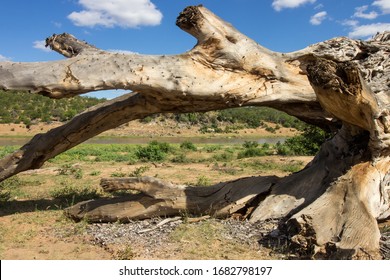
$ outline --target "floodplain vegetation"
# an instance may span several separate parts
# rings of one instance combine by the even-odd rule
[[[254,238],[252,242],[224,234],[231,231],[231,224],[210,217],[207,221],[199,221],[197,225],[187,222],[189,217],[184,213],[180,224],[173,223],[162,239],[161,232],[151,231],[148,236],[148,242],[154,238],[166,241],[152,252],[146,243],[140,244],[146,234],[133,237],[119,243],[113,240],[101,242],[102,237],[96,237],[98,228],[102,229],[105,225],[91,225],[84,221],[77,223],[65,218],[63,209],[83,200],[122,195],[127,192],[105,193],[99,186],[101,177],[122,177],[153,176],[176,183],[205,186],[245,176],[262,175],[277,175],[282,176],[301,170],[312,156],[296,156],[288,157],[278,154],[284,144],[272,145],[247,141],[243,144],[226,145],[214,144],[194,144],[188,140],[178,144],[171,144],[153,141],[145,145],[103,144],[82,144],[52,159],[40,169],[24,172],[1,183],[0,202],[0,258],[8,259],[81,259],[186,258],[215,259],[228,258],[273,258],[270,248],[262,250]],[[0,157],[4,156],[17,147],[0,147]],[[142,221],[137,223],[151,226],[159,221]],[[202,250],[195,249],[196,245],[202,244]],[[203,244],[212,244],[213,250]]]

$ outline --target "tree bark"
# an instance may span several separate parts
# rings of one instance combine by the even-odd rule
[[[331,39],[292,53],[277,53],[264,48],[242,34],[202,6],[190,6],[178,16],[177,25],[197,39],[196,47],[186,53],[169,56],[152,56],[112,53],[100,50],[68,34],[54,35],[47,39],[47,46],[69,58],[61,61],[33,63],[0,62],[0,88],[26,90],[53,98],[63,98],[101,89],[127,89],[133,92],[85,111],[66,124],[43,134],[36,135],[29,143],[0,161],[0,181],[23,171],[40,167],[47,160],[102,132],[132,120],[163,112],[186,112],[205,111],[242,106],[268,106],[284,111],[309,123],[337,131],[333,138],[325,142],[312,162],[301,171],[283,178],[273,176],[244,178],[207,187],[181,186],[151,178],[102,179],[102,186],[106,191],[122,188],[135,190],[140,193],[128,197],[82,202],[66,210],[67,214],[76,220],[85,218],[94,222],[124,221],[161,215],[179,215],[184,212],[193,214],[225,217],[237,212],[252,222],[279,218],[290,228],[291,240],[314,257],[323,258],[377,258],[379,249],[379,232],[376,220],[389,218],[390,214],[390,119],[389,115],[390,103],[390,33],[385,32],[366,42],[342,38]]]
[[[102,200],[95,200],[82,202],[66,210],[66,214],[76,220],[86,219],[92,222],[109,222],[120,221],[125,222],[131,219],[137,219],[148,218],[157,216],[166,216],[190,214],[193,215],[212,215],[216,217],[227,217],[240,210],[247,211],[251,202],[256,201],[256,198],[269,192],[277,177],[273,176],[267,177],[253,177],[243,178],[235,181],[220,183],[216,185],[208,187],[177,185],[154,178],[150,177],[132,178],[110,178],[101,180],[101,185],[104,190],[110,192],[120,190],[132,190],[140,192],[140,194],[130,195],[131,199],[124,197]]]

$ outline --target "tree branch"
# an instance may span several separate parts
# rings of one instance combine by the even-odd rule
[[[46,39],[46,46],[68,58],[76,56],[80,54],[85,54],[89,51],[90,52],[99,52],[99,49],[91,45],[86,42],[79,40],[70,34],[65,33],[58,35],[54,34]],[[100,50],[101,54],[104,52]]]

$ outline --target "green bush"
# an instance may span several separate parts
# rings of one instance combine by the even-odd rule
[[[155,119],[151,116],[148,116],[144,118],[139,120],[140,122],[146,124],[151,122]]]
[[[189,150],[196,151],[197,149],[196,147],[192,142],[188,141],[184,141],[184,142],[180,144],[180,148],[185,150]]]
[[[134,171],[129,174],[129,177],[141,177],[144,173],[150,169],[150,167],[148,166],[141,166],[137,168]]]
[[[199,130],[199,132],[204,133],[222,133],[225,131],[220,128],[220,126],[219,128],[217,123],[214,123],[210,125],[204,124]]]
[[[66,164],[64,164],[58,171],[58,175],[70,175],[72,176],[76,179],[81,179],[83,176],[83,172],[81,168],[76,165]]]
[[[214,155],[213,158],[214,160],[219,161],[227,162],[228,161],[232,161],[234,158],[234,153],[230,151],[227,150],[223,152],[224,153]]]
[[[268,143],[264,143],[260,148],[259,145],[256,141],[245,141],[243,145],[243,147],[246,149],[243,151],[239,152],[237,157],[238,159],[252,157],[263,156],[271,154],[270,146]]]
[[[197,186],[204,186],[202,187],[210,186],[212,184],[211,180],[207,177],[203,175],[201,175],[198,179],[196,183],[194,184]]]
[[[264,156],[268,154],[262,149],[260,148],[251,147],[253,148],[248,148],[241,152],[239,152],[237,157],[238,159],[251,157]]]
[[[242,144],[244,148],[248,149],[253,148],[257,148],[259,144],[255,141],[246,141]]]
[[[171,162],[176,163],[187,163],[191,161],[187,158],[187,157],[185,153],[181,153],[177,155],[171,159]]]
[[[301,135],[296,136],[286,139],[285,143],[283,144],[278,143],[276,146],[278,154],[283,155],[315,155],[319,150],[323,142],[327,139],[333,135],[315,126],[307,125]]]
[[[156,141],[152,141],[146,146],[145,147],[139,146],[135,153],[138,158],[139,159],[143,161],[162,161],[166,159],[168,153],[173,150],[172,149],[171,147],[168,143],[164,143]]]
[[[289,146],[283,143],[283,144],[279,142],[276,145],[276,151],[278,155],[289,156],[289,155],[293,155],[293,151],[291,150]]]
[[[212,145],[208,145],[204,147],[204,148],[207,153],[211,153],[216,151],[222,149],[222,147],[223,146],[214,144]]]

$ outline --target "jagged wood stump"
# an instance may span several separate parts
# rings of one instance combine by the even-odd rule
[[[390,217],[390,119],[389,115],[390,97],[390,32],[385,32],[368,41],[357,41],[342,37],[319,43],[292,53],[277,53],[264,48],[242,34],[202,6],[192,6],[185,9],[178,18],[176,25],[198,39],[196,46],[186,53],[170,56],[149,56],[134,54],[122,54],[106,52],[79,40],[68,34],[54,35],[47,39],[47,46],[69,58],[61,61],[33,63],[0,62],[0,88],[25,90],[53,98],[63,98],[101,89],[127,89],[133,92],[89,109],[65,124],[46,133],[37,135],[27,144],[0,161],[0,181],[23,171],[41,167],[44,162],[102,132],[132,120],[163,112],[196,112],[243,106],[269,106],[293,115],[306,122],[337,132],[333,138],[324,143],[313,161],[302,170],[284,178],[274,176],[243,178],[209,187],[183,186],[148,177],[111,179],[102,179],[101,185],[107,191],[130,189],[140,192],[126,197],[82,202],[66,210],[67,215],[77,220],[85,218],[92,222],[109,222],[186,213],[224,217],[239,212],[252,222],[270,219],[282,219],[292,235],[291,240],[316,258],[379,258],[379,230],[376,221]]]

